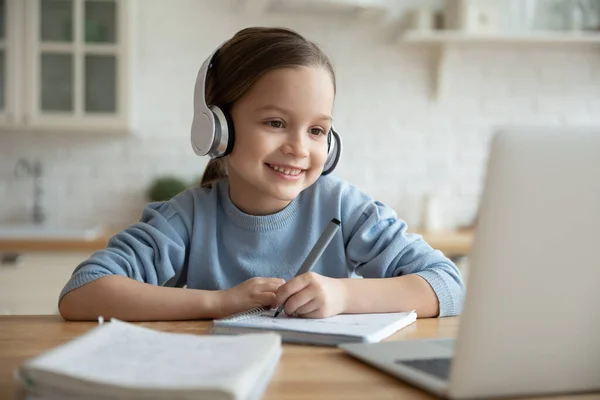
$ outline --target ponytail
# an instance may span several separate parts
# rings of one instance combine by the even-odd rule
[[[201,179],[200,186],[204,188],[211,188],[213,184],[227,177],[227,173],[225,168],[225,164],[223,159],[211,159],[208,163]]]

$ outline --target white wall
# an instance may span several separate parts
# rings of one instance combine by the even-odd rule
[[[600,125],[600,52],[597,47],[488,45],[467,46],[451,49],[446,74],[448,81],[444,97],[436,102],[430,96],[436,52],[427,47],[394,44],[389,33],[394,29],[388,24],[302,16],[248,16],[235,11],[231,2],[188,0],[145,0],[137,2],[134,25],[132,110],[135,135],[121,138],[38,135],[0,131],[0,221],[17,221],[30,217],[31,183],[14,177],[14,165],[19,157],[42,159],[45,165],[46,189],[45,200],[50,222],[63,224],[98,223],[121,226],[137,219],[145,200],[144,193],[151,179],[159,175],[173,173],[189,178],[201,175],[207,160],[194,156],[189,145],[193,85],[200,63],[214,47],[243,27],[253,25],[279,25],[293,28],[319,43],[332,57],[338,74],[338,94],[335,110],[336,126],[343,136],[345,153],[337,174],[395,208],[401,217],[413,224],[419,223],[420,204],[423,194],[435,187],[441,191],[446,226],[469,224],[476,212],[491,131],[497,125]]]

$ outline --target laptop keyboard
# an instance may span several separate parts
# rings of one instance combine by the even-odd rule
[[[396,360],[395,363],[411,367],[418,370],[434,376],[442,380],[448,380],[450,372],[451,358],[433,358],[431,359],[405,360]]]

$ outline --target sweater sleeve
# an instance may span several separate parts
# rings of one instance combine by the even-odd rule
[[[193,195],[188,191],[181,194],[166,202],[156,202],[148,204],[144,208],[139,222],[133,224],[111,237],[106,248],[96,252],[76,267],[70,279],[60,293],[59,302],[70,291],[105,276],[112,275],[118,275],[125,276],[138,281],[160,286],[175,286],[182,274],[188,258],[188,249],[193,211]]]
[[[393,277],[410,274],[417,274],[426,280],[431,286],[439,301],[440,317],[460,314],[464,292],[464,285],[458,268],[441,252],[430,247],[420,235],[407,233],[407,224],[396,216],[394,211],[380,202],[371,200],[362,195],[362,199],[348,214],[344,236],[347,261],[356,274],[366,278]]]

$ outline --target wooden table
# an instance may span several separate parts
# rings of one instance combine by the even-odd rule
[[[346,355],[336,348],[293,345],[285,344],[282,357],[263,399],[432,399],[433,397],[418,389],[408,385]],[[97,325],[93,322],[63,322],[59,316],[0,316],[0,399],[11,399],[15,392],[15,386],[13,382],[13,372],[21,362],[80,335]],[[452,337],[456,334],[459,320],[455,317],[439,319],[422,319],[397,333],[388,340],[424,338]],[[209,323],[206,321],[187,321],[183,322],[161,322],[141,323],[141,325],[163,331],[205,334]],[[600,399],[600,393],[577,396],[546,397],[553,400],[575,399],[582,400]]]

